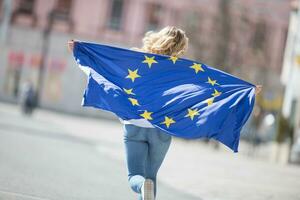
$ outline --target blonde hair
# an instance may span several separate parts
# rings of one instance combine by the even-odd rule
[[[188,39],[184,31],[180,29],[173,26],[167,26],[158,32],[150,31],[146,33],[144,38],[143,39],[143,47],[139,50],[144,52],[174,56],[178,57],[179,56],[183,54],[186,50],[188,46]]]

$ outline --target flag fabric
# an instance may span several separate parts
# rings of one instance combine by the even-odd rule
[[[81,69],[88,75],[88,82],[83,96],[82,105],[89,106],[112,112],[123,120],[144,119],[150,122],[153,126],[162,130],[167,134],[188,139],[205,138],[212,138],[222,143],[237,153],[239,143],[240,131],[252,112],[255,101],[255,85],[200,62],[182,58],[135,51],[106,45],[83,42],[75,42],[73,53],[76,61]]]

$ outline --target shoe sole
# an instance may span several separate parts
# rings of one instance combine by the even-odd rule
[[[146,179],[144,183],[143,200],[154,200],[154,185],[152,180],[150,179]]]

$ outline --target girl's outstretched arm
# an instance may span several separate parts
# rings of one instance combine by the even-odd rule
[[[256,85],[255,93],[256,95],[260,93],[262,89],[262,85]]]
[[[75,40],[73,39],[71,40],[69,40],[67,44],[68,50],[71,52],[73,52]]]

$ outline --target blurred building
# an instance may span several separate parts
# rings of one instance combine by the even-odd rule
[[[300,5],[300,0],[295,0],[292,5],[293,9],[290,14],[290,22],[287,42],[285,50],[284,63],[282,71],[281,80],[285,86],[285,90],[284,101],[282,110],[285,117],[288,118],[291,124],[294,128],[294,139],[300,138],[300,88],[299,90],[300,84],[300,9],[299,11]]]
[[[183,1],[171,0],[162,1],[154,0],[7,0],[0,0],[1,33],[4,39],[1,44],[0,65],[0,100],[15,102],[19,94],[19,87],[26,81],[32,82],[36,88],[41,88],[41,106],[66,112],[81,113],[96,113],[96,111],[83,109],[79,106],[85,84],[85,75],[76,67],[71,55],[67,52],[66,43],[68,39],[73,38],[117,45],[126,47],[141,46],[141,39],[146,31],[158,29],[167,25],[176,25],[185,30],[190,38],[190,45],[188,57],[197,59],[240,76],[250,81],[256,82],[270,86],[271,100],[276,100],[277,93],[273,91],[271,86],[280,84],[278,80],[288,27],[288,20],[290,8],[287,0],[266,1],[256,0],[187,0]]]

